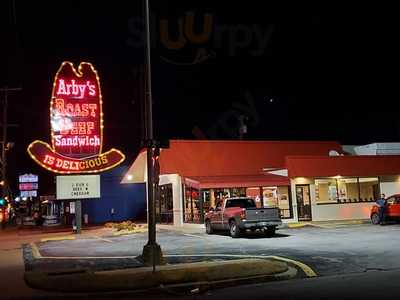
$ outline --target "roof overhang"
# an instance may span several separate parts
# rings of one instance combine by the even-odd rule
[[[142,183],[148,182],[147,181],[147,150],[143,149],[138,155],[133,163],[122,179],[121,184]]]

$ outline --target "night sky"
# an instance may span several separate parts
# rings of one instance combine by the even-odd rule
[[[265,1],[152,1],[151,2],[152,20],[152,60],[155,136],[160,139],[181,138],[238,139],[238,116],[245,115],[248,129],[244,139],[282,140],[335,140],[347,144],[361,144],[382,141],[400,141],[400,122],[398,116],[398,24],[394,8],[369,6],[330,6],[304,5],[277,7]],[[29,172],[45,174],[27,155],[26,146],[35,139],[50,141],[50,130],[48,110],[53,78],[61,62],[65,60],[74,62],[89,61],[97,68],[101,79],[105,115],[104,150],[114,147],[121,149],[128,157],[127,163],[131,163],[138,151],[143,130],[144,68],[145,59],[142,36],[144,11],[142,1],[27,1],[15,0],[15,19],[11,0],[1,3],[1,29],[0,86],[22,87],[23,91],[10,96],[9,121],[20,125],[9,129],[9,139],[16,143],[9,155],[10,180],[15,181],[18,174]],[[202,32],[206,15],[211,21],[211,31],[203,41],[183,34],[183,42],[177,45],[180,30],[179,19],[183,22],[182,32],[191,12],[194,17],[194,27],[186,26],[197,34]],[[166,23],[169,39],[161,38]]]

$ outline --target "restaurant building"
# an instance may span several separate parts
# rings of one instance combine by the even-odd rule
[[[382,192],[388,196],[400,191],[400,144],[396,143],[373,144],[364,146],[343,146],[336,142],[306,141],[220,141],[198,140],[171,140],[169,149],[162,149],[160,156],[160,195],[156,201],[157,222],[178,225],[189,223],[203,223],[205,213],[221,199],[236,196],[249,196],[254,198],[258,207],[279,207],[284,222],[365,219],[369,218],[370,208]],[[146,182],[146,150],[142,150],[123,178],[122,184]]]

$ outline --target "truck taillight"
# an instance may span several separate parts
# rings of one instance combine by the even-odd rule
[[[243,209],[242,210],[240,213],[240,218],[242,219],[246,219],[246,211],[247,210]]]

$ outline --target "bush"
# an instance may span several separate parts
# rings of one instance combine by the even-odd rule
[[[108,222],[103,225],[107,228],[112,228],[118,230],[116,231],[126,230],[130,231],[134,231],[138,229],[142,229],[146,228],[146,226],[141,224],[136,224],[129,220],[128,221],[118,222],[120,223],[114,222]]]

